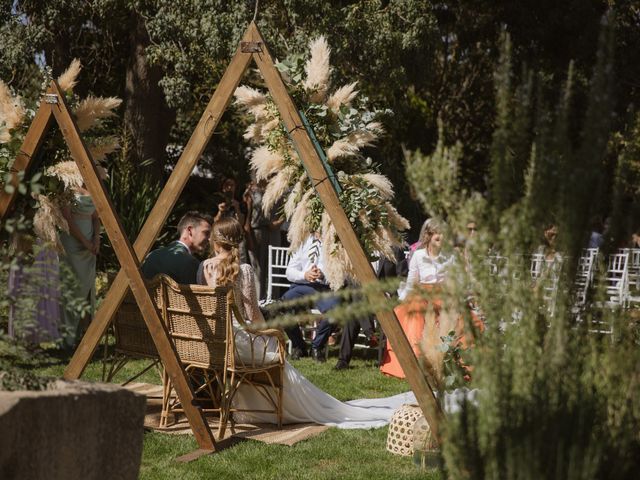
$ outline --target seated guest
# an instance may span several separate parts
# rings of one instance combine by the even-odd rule
[[[319,234],[312,234],[306,241],[290,258],[286,271],[286,277],[291,283],[289,290],[283,295],[282,300],[293,300],[309,295],[331,291],[323,272],[325,260],[322,252]],[[324,317],[319,323],[312,344],[312,357],[319,362],[325,362],[324,349],[335,326]],[[307,355],[307,349],[301,332],[298,326],[284,328],[292,343],[292,359]],[[339,303],[338,298],[333,297],[321,299],[314,306],[324,314]]]
[[[183,284],[196,284],[196,276],[200,262],[193,254],[204,254],[208,246],[212,223],[212,217],[193,211],[189,211],[179,221],[177,227],[179,238],[168,245],[154,250],[147,255],[143,262],[141,269],[144,276],[149,279],[160,273],[168,275],[177,282]]]
[[[441,252],[444,235],[443,226],[434,219],[429,219],[423,226],[423,232],[419,240],[420,244],[409,261],[409,269],[406,287],[399,292],[400,299],[405,301],[394,309],[397,317],[416,355],[421,356],[420,348],[426,324],[428,332],[437,336],[441,319],[442,302],[438,297],[428,300],[419,295],[413,295],[420,290],[427,290],[434,294],[438,293],[454,257],[445,257]],[[384,374],[404,379],[404,373],[391,346],[387,343],[380,369]]]
[[[361,329],[367,338],[367,342],[370,347],[376,347],[378,343],[373,327],[373,323],[371,318],[356,320],[352,320],[344,326],[340,347],[339,358],[334,368],[340,370],[349,368],[349,365],[355,343]],[[379,280],[382,280],[397,277],[406,277],[408,272],[408,262],[404,251],[399,248],[394,248],[395,258],[394,262],[386,258],[381,258],[373,263],[374,270]],[[381,355],[386,345],[386,338],[383,334],[380,345],[378,362],[382,361]]]

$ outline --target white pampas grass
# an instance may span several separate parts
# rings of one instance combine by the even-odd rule
[[[103,138],[97,143],[89,147],[89,150],[94,161],[99,162],[103,161],[107,155],[115,151],[120,148],[119,141],[117,137],[113,136],[109,136]]]
[[[302,194],[303,184],[307,178],[306,173],[303,173],[299,179],[289,193],[288,197],[283,207],[285,216],[286,219],[290,219],[294,212],[298,204]]]
[[[410,224],[408,220],[398,213],[395,207],[386,201],[385,206],[390,224],[395,227],[399,231],[404,231],[410,229]],[[397,238],[397,246],[402,246],[402,242]]]
[[[383,199],[386,200],[392,199],[394,195],[393,186],[390,180],[385,176],[380,174],[374,173],[369,173],[361,175],[364,180],[372,186],[377,189]]]
[[[59,162],[49,168],[44,172],[48,175],[57,177],[65,185],[65,189],[69,189],[74,190],[81,187],[83,185],[84,181],[75,161],[71,160]]]
[[[21,99],[19,96],[13,96],[7,85],[4,82],[0,81],[0,126],[0,143],[7,143],[11,138],[10,132],[21,124],[25,114],[25,109]]]
[[[276,174],[266,186],[262,201],[263,211],[267,216],[269,214],[276,203],[285,193],[288,189],[291,176],[293,173],[293,167],[285,167]]]
[[[78,59],[74,59],[66,70],[59,76],[57,81],[59,86],[62,90],[66,92],[70,92],[74,88],[77,83],[77,77],[81,70],[81,63]]]
[[[110,117],[116,114],[112,111],[122,103],[121,99],[114,97],[98,97],[90,96],[79,103],[74,113],[79,130],[83,132],[97,125],[101,119]]]
[[[343,246],[338,240],[337,233],[327,212],[323,212],[321,224],[322,238],[322,251],[324,259],[324,275],[333,290],[337,290],[343,286],[352,269],[350,261]]]
[[[234,95],[236,103],[246,108],[266,103],[266,95],[259,91],[253,88],[245,86],[240,86],[235,89]]]
[[[373,145],[373,143],[377,140],[378,136],[376,131],[370,130],[356,130],[345,137],[348,142],[358,149]]]
[[[267,146],[260,146],[254,150],[251,156],[250,163],[251,168],[255,171],[256,179],[258,181],[269,178],[273,174],[281,170],[284,164],[284,157],[278,152],[271,151]]]
[[[327,159],[330,163],[334,162],[336,159],[350,157],[359,155],[359,147],[353,143],[350,139],[345,137],[345,138],[337,140],[326,150]]]
[[[300,201],[291,217],[287,237],[290,243],[290,248],[293,252],[302,246],[312,232],[310,232],[307,222],[307,218],[309,214],[309,200],[314,191],[311,187],[305,193]]]
[[[310,101],[318,103],[323,101],[326,95],[329,86],[330,68],[330,50],[326,40],[322,35],[316,39],[311,41],[309,46],[311,55],[305,66],[306,78],[303,84],[304,88],[310,93]]]
[[[42,240],[52,245],[59,252],[63,252],[63,247],[57,234],[57,228],[69,233],[69,228],[68,224],[62,213],[61,209],[57,202],[52,201],[45,195],[39,194],[35,197],[39,205],[34,215],[33,222],[34,233]]]
[[[353,82],[353,83],[343,86],[337,89],[328,99],[326,103],[328,107],[332,112],[337,113],[342,105],[349,105],[357,95],[359,91],[355,90],[358,82]]]

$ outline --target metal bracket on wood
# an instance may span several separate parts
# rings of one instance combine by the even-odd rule
[[[262,42],[257,42],[241,41],[240,44],[241,52],[244,53],[261,53],[262,51]]]
[[[43,100],[44,98],[45,103],[50,104],[58,104],[58,96],[55,94],[50,94],[48,93],[43,95]]]

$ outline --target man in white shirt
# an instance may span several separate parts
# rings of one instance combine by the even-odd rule
[[[318,233],[310,236],[305,242],[291,257],[286,272],[287,279],[291,282],[290,289],[283,295],[282,300],[292,300],[318,293],[331,291],[324,275],[324,258],[321,247],[321,243]],[[312,358],[323,363],[326,359],[323,351],[334,328],[327,318],[323,317],[316,328],[316,334],[312,343]],[[284,328],[292,343],[292,359],[307,355],[307,349],[301,332],[298,326]],[[335,297],[319,299],[314,305],[323,314],[339,304],[339,299]]]

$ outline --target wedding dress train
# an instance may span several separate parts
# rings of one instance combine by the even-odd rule
[[[317,423],[345,429],[364,429],[380,427],[388,423],[394,411],[404,403],[417,403],[413,391],[385,398],[365,399],[341,402],[317,387],[305,378],[297,369],[285,361],[284,378],[283,411],[283,423]],[[257,301],[253,268],[247,264],[242,264],[233,289],[241,313],[247,323],[264,322]],[[233,406],[242,409],[266,409],[270,407],[262,396],[255,394],[255,390],[241,385],[233,400]],[[245,422],[278,423],[274,414],[249,412],[235,413],[236,422]],[[240,356],[249,355],[248,349],[250,333],[242,329],[236,335],[236,347]],[[275,338],[264,338],[267,350],[265,361],[276,361],[275,346]],[[234,318],[234,328],[241,329],[240,325]],[[215,278],[209,280],[209,285],[215,286]]]

